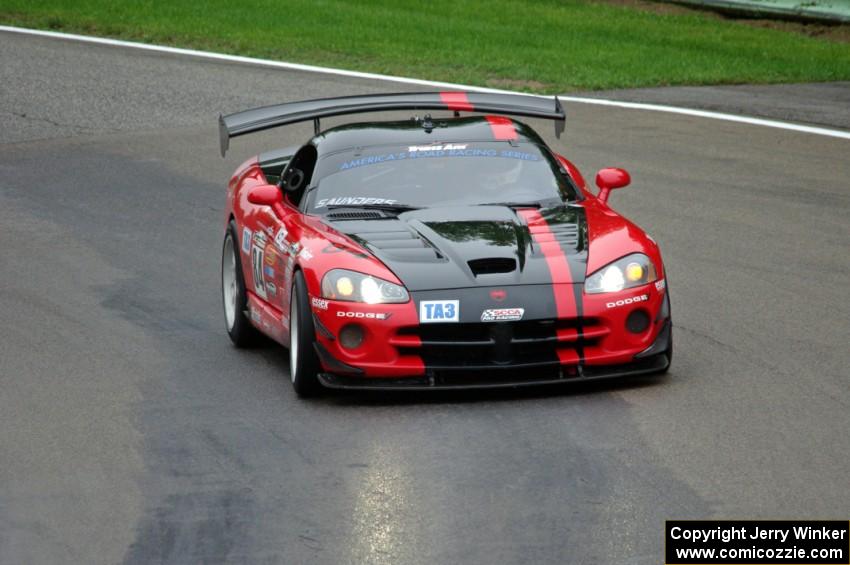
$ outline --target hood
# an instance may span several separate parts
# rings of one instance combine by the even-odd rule
[[[585,274],[587,231],[584,210],[581,206],[566,206],[539,211],[547,233],[541,235],[539,225],[533,240],[528,225],[521,214],[507,206],[464,206],[432,208],[402,213],[396,217],[379,219],[325,219],[337,230],[347,235],[366,248],[394,272],[410,291],[457,288],[564,283],[583,283]],[[570,270],[550,269],[553,260],[551,247],[545,256],[538,242],[541,237],[557,242],[562,255],[553,259],[567,262]]]

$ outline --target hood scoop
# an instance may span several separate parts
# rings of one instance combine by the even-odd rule
[[[491,258],[483,258],[467,261],[469,268],[476,277],[482,275],[514,272],[517,268],[517,260],[513,258],[497,257]]]

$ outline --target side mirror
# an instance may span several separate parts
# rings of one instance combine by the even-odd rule
[[[601,189],[597,197],[602,203],[607,203],[610,190],[624,187],[631,183],[631,179],[629,174],[626,170],[618,168],[604,168],[599,170],[596,176],[596,184]]]
[[[277,186],[271,185],[261,185],[253,188],[248,192],[247,198],[250,203],[257,205],[274,207],[276,204],[280,204],[282,201],[282,195],[280,190]]]

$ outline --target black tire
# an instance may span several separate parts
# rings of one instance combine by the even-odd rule
[[[297,394],[302,397],[314,396],[320,393],[323,389],[317,377],[320,365],[314,348],[315,336],[315,330],[305,281],[301,271],[295,271],[290,297],[290,374],[293,386]]]
[[[669,332],[669,345],[667,349],[664,353],[668,360],[667,366],[659,374],[667,374],[672,364],[673,352],[673,332],[672,315],[669,292],[670,292],[669,285],[669,281],[667,281],[666,294],[665,293],[666,309],[668,317],[668,322],[670,325]]]
[[[250,322],[248,315],[247,296],[241,263],[240,252],[241,248],[235,220],[231,219],[225,234],[222,250],[221,278],[222,286],[222,300],[225,322],[225,327],[230,338],[234,345],[241,348],[254,347],[261,339],[261,334]],[[228,311],[228,293],[235,291],[235,299],[231,304],[232,312]],[[232,269],[235,280],[228,280],[228,268]]]

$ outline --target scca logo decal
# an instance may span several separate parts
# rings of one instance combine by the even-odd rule
[[[640,295],[633,298],[628,298],[607,303],[605,307],[610,308],[617,307],[640,302],[648,300],[648,295]]]
[[[420,302],[420,323],[434,323],[459,322],[459,300],[444,300],[442,301],[424,301]]]

